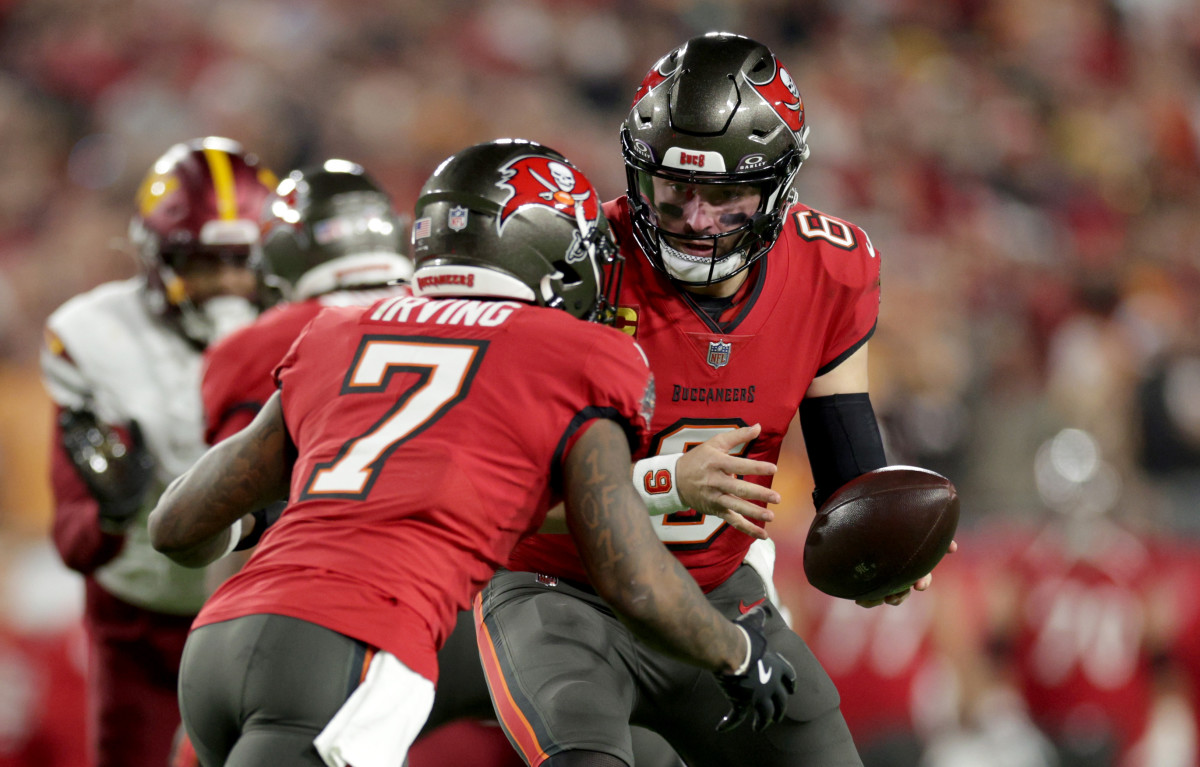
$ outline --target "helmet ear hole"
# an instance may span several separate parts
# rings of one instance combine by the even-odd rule
[[[552,266],[561,274],[561,283],[566,287],[571,287],[579,285],[583,282],[583,277],[573,266],[562,259],[552,262]]]

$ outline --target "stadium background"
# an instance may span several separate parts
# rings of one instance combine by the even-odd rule
[[[691,35],[720,28],[767,42],[792,71],[804,99],[813,155],[798,177],[801,200],[864,227],[883,256],[883,305],[871,352],[872,399],[884,425],[891,460],[939,470],[958,483],[963,499],[962,550],[934,591],[975,593],[979,601],[1004,590],[988,575],[1039,528],[1090,514],[1095,526],[1119,521],[1151,553],[1158,574],[1193,556],[1190,543],[1200,524],[1200,7],[1192,0],[741,0],[560,0],[392,2],[157,0],[0,0],[0,606],[0,755],[52,708],[66,738],[78,729],[72,681],[48,682],[38,653],[73,652],[79,584],[58,565],[46,542],[51,510],[45,471],[51,408],[38,380],[36,360],[44,318],[69,296],[137,269],[121,245],[136,184],[154,158],[175,141],[212,133],[236,138],[278,172],[330,155],[363,163],[406,207],[440,158],[468,144],[503,136],[532,138],[562,151],[589,174],[605,199],[624,192],[617,130],[635,88],[655,59]],[[797,560],[812,509],[807,465],[797,428],[777,486],[786,498],[773,534],[781,548],[781,588],[804,626],[808,596]],[[959,610],[946,646],[992,661],[981,619]],[[1170,574],[1170,599],[1186,599],[1200,580]],[[1173,695],[1187,689],[1182,671],[1155,681]],[[961,701],[945,693],[972,687],[960,680],[924,697]],[[923,745],[937,741],[944,715],[920,732]]]

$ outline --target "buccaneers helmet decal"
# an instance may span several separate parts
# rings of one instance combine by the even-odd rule
[[[497,230],[502,234],[505,224],[513,213],[528,205],[540,205],[545,206],[570,219],[578,219],[581,213],[583,221],[589,222],[588,230],[594,227],[599,209],[599,200],[589,181],[568,165],[545,156],[527,155],[515,159],[500,168],[501,179],[496,185],[509,193],[503,202],[497,220]]]
[[[676,50],[665,56],[656,63],[647,74],[635,93],[632,103],[634,107],[652,90],[667,79],[679,66],[682,50]]]
[[[413,251],[416,268],[414,292],[419,296],[474,296],[517,299],[546,307],[563,309],[578,318],[609,323],[618,297],[622,261],[593,184],[559,152],[523,139],[501,139],[468,147],[444,161],[422,187],[414,209]]]
[[[745,78],[759,95],[774,109],[790,130],[798,134],[804,129],[804,113],[802,100],[795,82],[785,67],[772,56],[772,60],[775,66],[769,77],[759,81],[750,76],[754,73],[746,73]]]

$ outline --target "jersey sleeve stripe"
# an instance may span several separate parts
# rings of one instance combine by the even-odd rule
[[[609,407],[589,406],[577,413],[568,424],[555,449],[551,471],[551,487],[560,494],[563,489],[562,465],[569,448],[574,443],[574,438],[583,426],[593,420],[600,419],[612,420],[620,426],[625,434],[632,454],[640,447],[640,437],[635,427],[615,408]]]

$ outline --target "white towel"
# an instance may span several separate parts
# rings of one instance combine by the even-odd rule
[[[431,709],[435,690],[433,683],[408,668],[390,653],[379,651],[372,660],[363,683],[356,689],[314,741],[316,749],[328,767],[400,767],[404,762],[408,750],[426,720]]]

